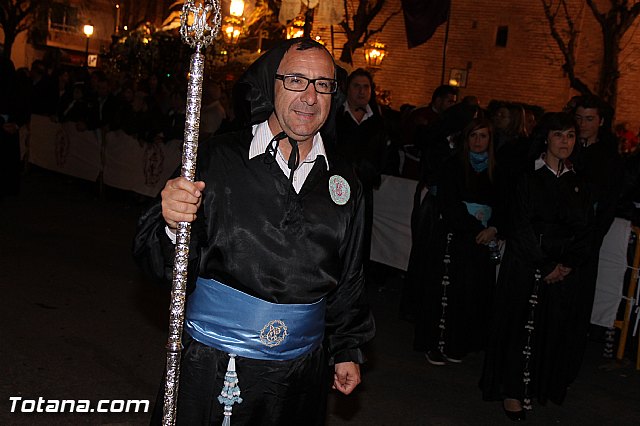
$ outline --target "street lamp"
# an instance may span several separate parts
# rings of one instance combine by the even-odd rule
[[[243,21],[242,17],[244,9],[244,0],[231,0],[230,6],[229,15],[224,17],[224,22],[222,26],[222,32],[223,38],[226,44],[231,46],[237,44],[238,40],[243,28]]]
[[[381,64],[386,55],[386,47],[384,43],[374,42],[369,44],[364,50],[365,60],[368,68],[372,70],[377,70],[381,68]]]
[[[115,29],[115,34],[117,34],[119,33],[120,25],[120,15],[121,11],[120,6],[117,2],[115,6],[116,10]]]
[[[223,38],[226,44],[230,45],[234,45],[238,42],[242,29],[241,23],[239,20],[235,20],[231,17],[227,17],[223,26],[222,27],[222,32]]]
[[[244,1],[242,0],[231,0],[230,7],[230,14],[231,16],[240,17],[243,15],[244,7]]]
[[[88,67],[89,44],[89,42],[90,38],[94,31],[94,27],[90,24],[86,24],[83,28],[83,31],[86,36],[85,60],[85,66]]]
[[[292,20],[290,24],[286,26],[287,39],[298,38],[303,37],[304,33],[305,19],[304,15],[299,14]]]

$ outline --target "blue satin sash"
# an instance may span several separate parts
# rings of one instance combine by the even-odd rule
[[[466,202],[465,200],[464,204],[466,205],[468,213],[473,216],[482,223],[484,227],[488,227],[487,226],[492,214],[492,208],[488,205]]]
[[[185,329],[197,341],[226,352],[253,359],[276,360],[286,360],[293,359],[311,352],[321,344],[323,338],[325,325],[325,299],[311,304],[276,304],[265,301],[232,288],[212,279],[206,279],[199,277],[196,284],[196,288],[188,300],[185,318]]]

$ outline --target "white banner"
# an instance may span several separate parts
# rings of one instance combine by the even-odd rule
[[[405,271],[407,270],[411,248],[411,214],[413,206],[413,199],[417,182],[409,179],[391,176],[383,175],[381,184],[378,190],[374,190],[374,207],[372,237],[370,259]]]
[[[29,162],[44,168],[91,181],[96,181],[100,171],[100,145],[95,132],[91,131],[78,131],[75,123],[68,122],[63,124],[52,121],[48,116],[32,115],[31,119],[29,141]]]
[[[69,122],[63,124],[52,121],[49,117],[32,114],[30,128],[26,126],[21,129],[21,143],[22,155],[28,155],[29,162],[46,169],[95,182],[103,171],[103,182],[107,185],[121,189],[130,190],[148,196],[154,197],[160,192],[166,181],[181,164],[181,140],[172,140],[166,143],[159,142],[153,143],[141,142],[121,131],[109,132],[105,135],[104,167],[101,163],[101,144],[96,131],[78,131],[75,123]]]
[[[133,191],[148,196],[155,197],[161,190],[168,179],[179,166],[181,162],[181,141],[173,140],[166,143],[159,142],[153,143],[141,142],[122,131],[107,132],[105,143],[105,164],[103,178],[105,184],[117,188]]]

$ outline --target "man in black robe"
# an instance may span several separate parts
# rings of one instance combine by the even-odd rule
[[[587,96],[577,99],[574,114],[578,127],[579,143],[571,158],[577,172],[584,178],[591,195],[591,204],[594,214],[593,234],[587,262],[580,272],[582,286],[578,305],[582,308],[578,315],[571,343],[572,351],[580,355],[568,369],[573,380],[577,378],[586,347],[592,309],[595,293],[598,271],[600,249],[605,236],[614,220],[617,204],[620,198],[624,167],[617,148],[617,142],[611,130],[611,119],[613,112],[610,106],[597,97]]]
[[[365,209],[365,240],[363,244],[366,274],[368,284],[373,280],[372,266],[369,262],[371,247],[371,237],[373,221],[373,190],[381,185],[381,176],[385,161],[388,138],[384,122],[375,98],[375,87],[372,75],[366,70],[359,68],[352,72],[347,79],[347,99],[338,109],[336,120],[336,127],[339,151],[354,167],[359,179],[363,185]]]
[[[253,126],[217,137],[201,147],[195,184],[180,177],[169,181],[162,192],[162,198],[141,218],[133,252],[143,268],[160,279],[170,280],[174,248],[171,239],[178,221],[192,222],[189,272],[191,293],[188,298],[177,411],[179,424],[220,424],[224,416],[217,399],[223,386],[225,367],[233,352],[243,402],[233,407],[233,424],[288,425],[324,424],[326,396],[329,384],[328,364],[334,365],[333,388],[349,395],[361,380],[359,366],[364,360],[360,347],[374,336],[372,313],[363,301],[362,245],[364,217],[362,187],[350,166],[333,155],[328,140],[336,133],[330,128],[336,88],[334,61],[326,49],[315,41],[288,40],[265,54],[250,67],[235,88],[236,114]],[[270,319],[261,330],[243,326],[257,318]],[[233,340],[238,333],[248,338]],[[297,316],[290,308],[305,312]],[[229,296],[216,298],[220,291]]]

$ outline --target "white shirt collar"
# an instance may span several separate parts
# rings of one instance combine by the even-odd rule
[[[268,145],[270,144],[274,137],[267,120],[261,123],[252,126],[252,130],[253,138],[250,145],[249,154],[249,160],[259,155],[264,153]],[[316,160],[319,155],[323,157],[328,171],[329,165],[327,155],[324,146],[322,138],[319,132],[313,138],[311,150],[303,162],[312,162]]]
[[[349,113],[353,120],[358,124],[362,123],[363,122],[367,119],[373,116],[373,112],[369,104],[368,103],[365,107],[365,113],[361,120],[359,121],[356,119],[352,111],[348,102],[348,100],[346,100],[343,105],[344,105],[344,110]]]
[[[539,170],[540,168],[545,167],[553,173],[557,177],[559,177],[568,172],[572,172],[573,171],[573,167],[564,167],[560,174],[555,170],[554,170],[546,163],[545,158],[545,153],[542,153],[539,158],[535,160],[535,164],[534,166],[535,170]]]

